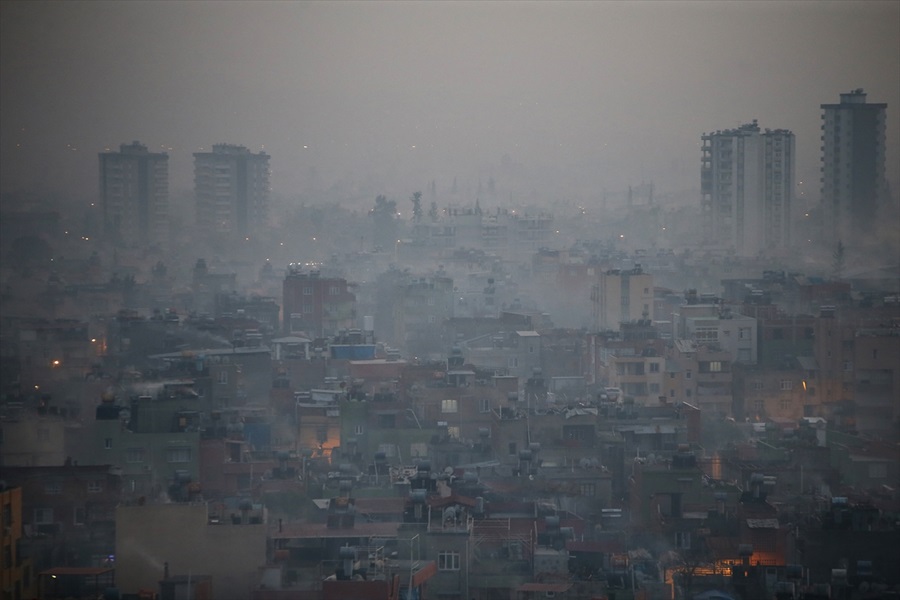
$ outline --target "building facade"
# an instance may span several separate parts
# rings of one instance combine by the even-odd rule
[[[598,330],[608,330],[619,331],[621,323],[642,320],[654,320],[654,296],[653,277],[638,266],[630,270],[612,270],[599,274],[597,283],[592,286],[591,299],[594,312],[593,318],[595,326]]]
[[[869,234],[876,221],[878,207],[887,197],[885,173],[886,121],[886,103],[866,103],[866,93],[860,88],[847,93],[841,93],[839,104],[822,104],[822,136],[821,195],[824,223],[823,240],[840,240],[847,244]]]
[[[795,143],[793,133],[782,129],[761,131],[755,120],[736,129],[718,131],[702,136],[701,191],[706,242],[710,244],[733,249],[739,256],[752,257],[764,252],[787,249],[791,242],[791,208],[794,184]]]
[[[283,326],[285,335],[303,333],[312,338],[332,336],[340,331],[356,327],[356,298],[345,279],[336,277],[322,277],[319,271],[305,269],[298,265],[288,266],[288,272],[283,284]]]
[[[214,144],[211,152],[199,152],[194,154],[194,169],[197,227],[206,234],[235,234],[241,236],[250,236],[266,220],[268,208],[270,186],[269,155],[263,152],[255,154],[243,146],[228,144]]]
[[[151,152],[137,140],[129,144],[121,144],[118,152],[107,151],[99,153],[99,187],[104,233],[116,241],[137,244],[163,244],[167,242],[169,221],[168,206],[168,154]]]

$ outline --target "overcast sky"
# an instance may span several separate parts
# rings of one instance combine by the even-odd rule
[[[862,86],[872,102],[888,102],[888,173],[897,194],[900,151],[900,2],[496,2],[26,2],[0,1],[2,189],[66,190],[78,202],[96,196],[98,152],[136,139],[157,150],[169,149],[172,192],[191,189],[193,152],[224,141],[271,153],[274,191],[290,197],[306,184],[313,166],[323,182],[365,180],[403,197],[436,179],[439,190],[455,176],[470,182],[494,174],[504,157],[533,173],[545,174],[543,193],[584,194],[586,190],[618,190],[649,180],[661,191],[699,187],[700,137],[703,132],[734,127],[757,118],[762,127],[791,129],[797,135],[797,178],[818,188],[820,104],[838,102],[838,94]]]

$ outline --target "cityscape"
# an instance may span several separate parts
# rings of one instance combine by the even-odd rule
[[[50,3],[13,0],[0,4],[2,76],[0,190],[0,600],[832,600],[900,598],[900,79],[900,2],[767,3],[637,2],[294,2]],[[722,53],[690,67],[688,58],[717,52],[692,43],[700,30]],[[707,66],[720,86],[696,85]],[[642,87],[652,70],[667,87]]]

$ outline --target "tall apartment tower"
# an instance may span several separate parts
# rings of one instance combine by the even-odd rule
[[[736,128],[702,135],[701,191],[704,234],[705,240],[714,246],[733,249],[739,257],[753,257],[763,252],[787,250],[791,242],[791,207],[793,198],[795,159],[795,142],[793,133],[782,129],[761,131],[756,120]]]
[[[210,152],[194,153],[194,165],[197,227],[206,234],[234,234],[245,236],[255,232],[266,220],[270,188],[269,181],[269,155],[263,152],[254,155],[244,146],[225,144],[215,144]]]
[[[147,147],[135,140],[130,144],[121,144],[118,152],[99,152],[99,185],[104,234],[116,241],[142,244],[167,243],[169,221],[168,208],[168,154],[148,151]]]
[[[870,234],[877,220],[878,207],[887,199],[887,187],[885,175],[886,143],[886,103],[871,104],[866,102],[866,93],[860,88],[840,95],[840,104],[822,104],[822,137],[821,194],[824,228],[823,235],[825,240],[841,240],[846,244]]]

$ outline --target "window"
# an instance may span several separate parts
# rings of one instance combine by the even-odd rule
[[[312,307],[313,306],[309,304],[305,304],[303,305],[302,306],[302,313],[305,314],[310,314],[313,312]]]
[[[694,336],[697,341],[716,341],[718,338],[718,332],[716,328],[698,328],[696,331]]]
[[[186,463],[191,461],[191,448],[185,447],[179,447],[177,448],[169,448],[167,451],[167,463]]]
[[[870,463],[868,466],[868,472],[869,478],[876,479],[886,479],[888,475],[887,463]]]
[[[685,373],[685,379],[690,380],[692,377],[692,372],[689,370],[688,369]]]
[[[143,463],[145,459],[144,448],[140,447],[135,448],[130,448],[126,449],[126,454],[125,458],[127,463]]]
[[[99,480],[92,480],[87,483],[87,489],[88,493],[99,493],[103,491],[103,482]]]
[[[790,380],[786,380],[786,379],[780,381],[780,389],[783,391],[788,391],[792,390],[793,386],[793,382]]]
[[[657,383],[650,383],[649,386],[649,392],[652,394],[659,394],[660,390],[660,385]]]
[[[48,495],[58,495],[62,493],[62,486],[61,482],[56,481],[54,482],[47,482],[44,487],[44,493]]]
[[[653,362],[649,363],[649,372],[652,373],[658,373],[660,370],[660,363],[656,362]]]
[[[447,430],[448,432],[448,436],[453,439],[458,440],[460,437],[460,428],[457,426],[448,426]]]
[[[354,431],[355,435],[362,435],[364,432],[364,426],[362,425],[356,425]]]
[[[338,286],[330,286],[328,292],[329,296],[335,296],[339,294],[339,290]]]
[[[458,412],[458,403],[457,399],[443,399],[441,405],[441,413],[454,413]]]
[[[789,410],[791,406],[791,400],[788,398],[782,398],[780,401],[780,409],[783,410]]]
[[[228,383],[228,372],[225,370],[220,370],[218,373],[218,383],[224,385]]]
[[[509,442],[508,445],[508,454],[512,456],[518,455],[517,454],[517,444],[514,442]]]
[[[396,454],[396,450],[397,446],[394,444],[379,444],[378,451],[384,453],[385,457],[389,458],[393,458]]]
[[[759,391],[763,390],[764,386],[763,382],[759,381],[755,381],[754,383],[753,381],[753,388],[755,391]]]
[[[312,295],[313,291],[312,287],[310,286],[304,286],[302,291],[303,295]]]
[[[86,511],[84,507],[75,507],[73,519],[73,523],[77,525],[84,525],[86,521]]]
[[[487,413],[491,411],[491,407],[490,398],[480,398],[478,401],[479,412],[483,413]]]
[[[738,330],[738,338],[741,340],[749,340],[751,337],[751,331],[749,327],[739,327]]]
[[[438,569],[443,571],[458,570],[460,569],[460,562],[459,560],[460,556],[458,552],[448,551],[441,551],[438,556]]]
[[[41,524],[48,524],[53,523],[53,508],[35,508],[34,511],[34,524],[40,525]]]
[[[853,369],[853,362],[849,360],[845,360],[844,362],[843,360],[843,371],[848,372],[852,371]]]
[[[720,361],[710,361],[708,364],[709,372],[721,372],[722,368],[722,365]]]
[[[112,438],[105,438],[104,441],[104,449],[108,450],[112,449],[113,445]]]
[[[579,487],[579,492],[581,496],[588,497],[594,497],[596,492],[595,489],[595,484],[591,483],[582,483]]]
[[[691,549],[691,536],[690,532],[675,532],[675,544],[677,548],[684,549]]]

